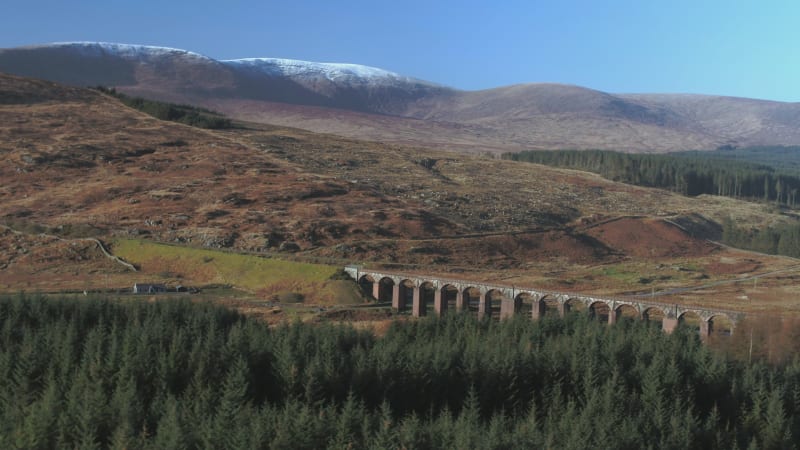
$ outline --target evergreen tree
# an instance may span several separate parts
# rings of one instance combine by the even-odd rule
[[[800,358],[769,365],[758,356],[749,365],[726,359],[702,344],[696,334],[681,328],[668,336],[638,321],[609,327],[582,315],[539,320],[479,321],[465,314],[396,324],[381,338],[347,327],[298,324],[273,329],[214,306],[180,301],[158,303],[60,299],[51,301],[21,297],[0,299],[0,372],[8,375],[0,378],[0,448],[507,448],[792,448],[800,429]],[[765,346],[792,347],[794,339],[788,323],[785,340],[763,339]],[[277,386],[261,387],[262,376]],[[182,364],[161,360],[164,353]]]
[[[170,396],[165,403],[165,410],[159,422],[154,439],[154,448],[182,450],[188,447],[185,440],[185,433],[180,418],[178,408],[178,404],[175,398]],[[231,430],[225,430],[226,435]]]

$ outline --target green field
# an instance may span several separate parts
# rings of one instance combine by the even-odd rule
[[[315,264],[220,251],[156,243],[143,240],[127,239],[118,239],[112,242],[113,253],[140,268],[142,274],[162,281],[192,285],[227,285],[256,294],[264,298],[278,297],[282,299],[299,295],[304,299],[320,303],[351,303],[360,299],[354,284],[345,280],[332,280],[341,268],[335,266]]]

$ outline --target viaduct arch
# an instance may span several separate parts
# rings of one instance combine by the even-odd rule
[[[562,317],[571,310],[585,311],[612,324],[622,319],[628,319],[661,322],[661,328],[669,334],[681,323],[691,323],[698,327],[701,337],[706,338],[717,328],[732,334],[736,324],[745,315],[739,312],[705,309],[696,307],[649,302],[628,298],[608,298],[577,294],[570,294],[524,287],[502,285],[381,271],[366,270],[359,266],[346,266],[345,271],[360,285],[368,291],[370,284],[373,297],[380,301],[391,301],[393,309],[403,312],[409,305],[413,316],[420,317],[428,314],[428,305],[432,305],[434,315],[441,316],[453,305],[457,312],[477,309],[478,318],[490,317],[495,313],[503,320],[521,312],[524,306],[530,305],[529,313],[532,320],[537,320],[547,314],[556,313]]]

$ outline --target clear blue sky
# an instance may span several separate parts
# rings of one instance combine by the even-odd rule
[[[47,42],[81,40],[147,44],[182,48],[220,59],[263,56],[371,65],[462,89],[481,89],[526,82],[553,82],[574,84],[610,92],[688,92],[800,101],[800,3],[796,1],[682,0],[538,1],[407,0],[390,2],[338,0],[325,1],[289,0],[282,1],[204,0],[184,1],[4,0],[0,16],[0,48]]]

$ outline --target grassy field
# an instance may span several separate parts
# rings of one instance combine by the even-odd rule
[[[334,266],[298,262],[211,250],[155,243],[143,240],[118,239],[112,242],[112,253],[140,267],[140,279],[147,275],[162,282],[190,285],[207,285],[211,284],[226,285],[252,293],[262,298],[286,302],[306,302],[330,304],[354,303],[361,299],[352,282],[331,279],[341,269]]]

